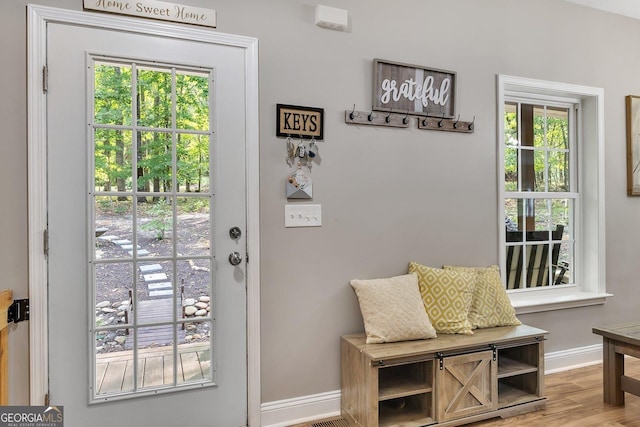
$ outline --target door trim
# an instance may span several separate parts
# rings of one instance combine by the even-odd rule
[[[259,206],[259,117],[258,94],[258,42],[256,38],[226,34],[204,29],[124,17],[74,11],[35,5],[28,5],[28,165],[28,241],[30,316],[29,334],[30,356],[30,405],[43,405],[48,389],[47,261],[44,237],[47,226],[47,166],[46,95],[43,90],[44,72],[46,61],[47,23],[57,23],[120,30],[137,33],[238,47],[245,50],[246,119],[247,247],[251,260],[247,265],[247,409],[249,426],[260,426],[260,275]]]

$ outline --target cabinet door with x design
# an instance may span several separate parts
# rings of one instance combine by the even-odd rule
[[[438,391],[436,398],[437,418],[439,422],[448,421],[490,411],[496,408],[497,400],[497,363],[494,359],[494,351],[483,351],[474,353],[445,357],[440,357],[436,371],[436,387]]]

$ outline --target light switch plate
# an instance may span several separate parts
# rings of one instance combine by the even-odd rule
[[[318,227],[322,225],[321,209],[321,205],[317,204],[287,204],[285,207],[285,227]]]

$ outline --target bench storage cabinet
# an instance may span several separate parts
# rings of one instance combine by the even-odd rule
[[[437,339],[378,344],[365,344],[364,334],[343,336],[341,343],[341,415],[352,424],[365,427],[388,427],[392,426],[415,427],[428,425],[455,426],[498,416],[506,417],[546,408],[544,394],[544,338],[547,331],[522,325],[475,330],[475,335],[439,335]]]

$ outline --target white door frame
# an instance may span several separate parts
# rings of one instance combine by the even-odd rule
[[[195,27],[102,14],[75,11],[28,4],[28,204],[28,222],[30,325],[30,405],[43,405],[45,396],[48,392],[47,258],[45,254],[45,234],[47,227],[47,108],[46,95],[43,90],[46,60],[47,24],[52,23],[87,26],[124,31],[238,47],[245,49],[246,121],[247,224],[247,246],[251,261],[247,265],[247,409],[249,426],[260,426],[260,280],[259,227],[259,122],[258,99],[258,40],[250,37],[231,35]]]

